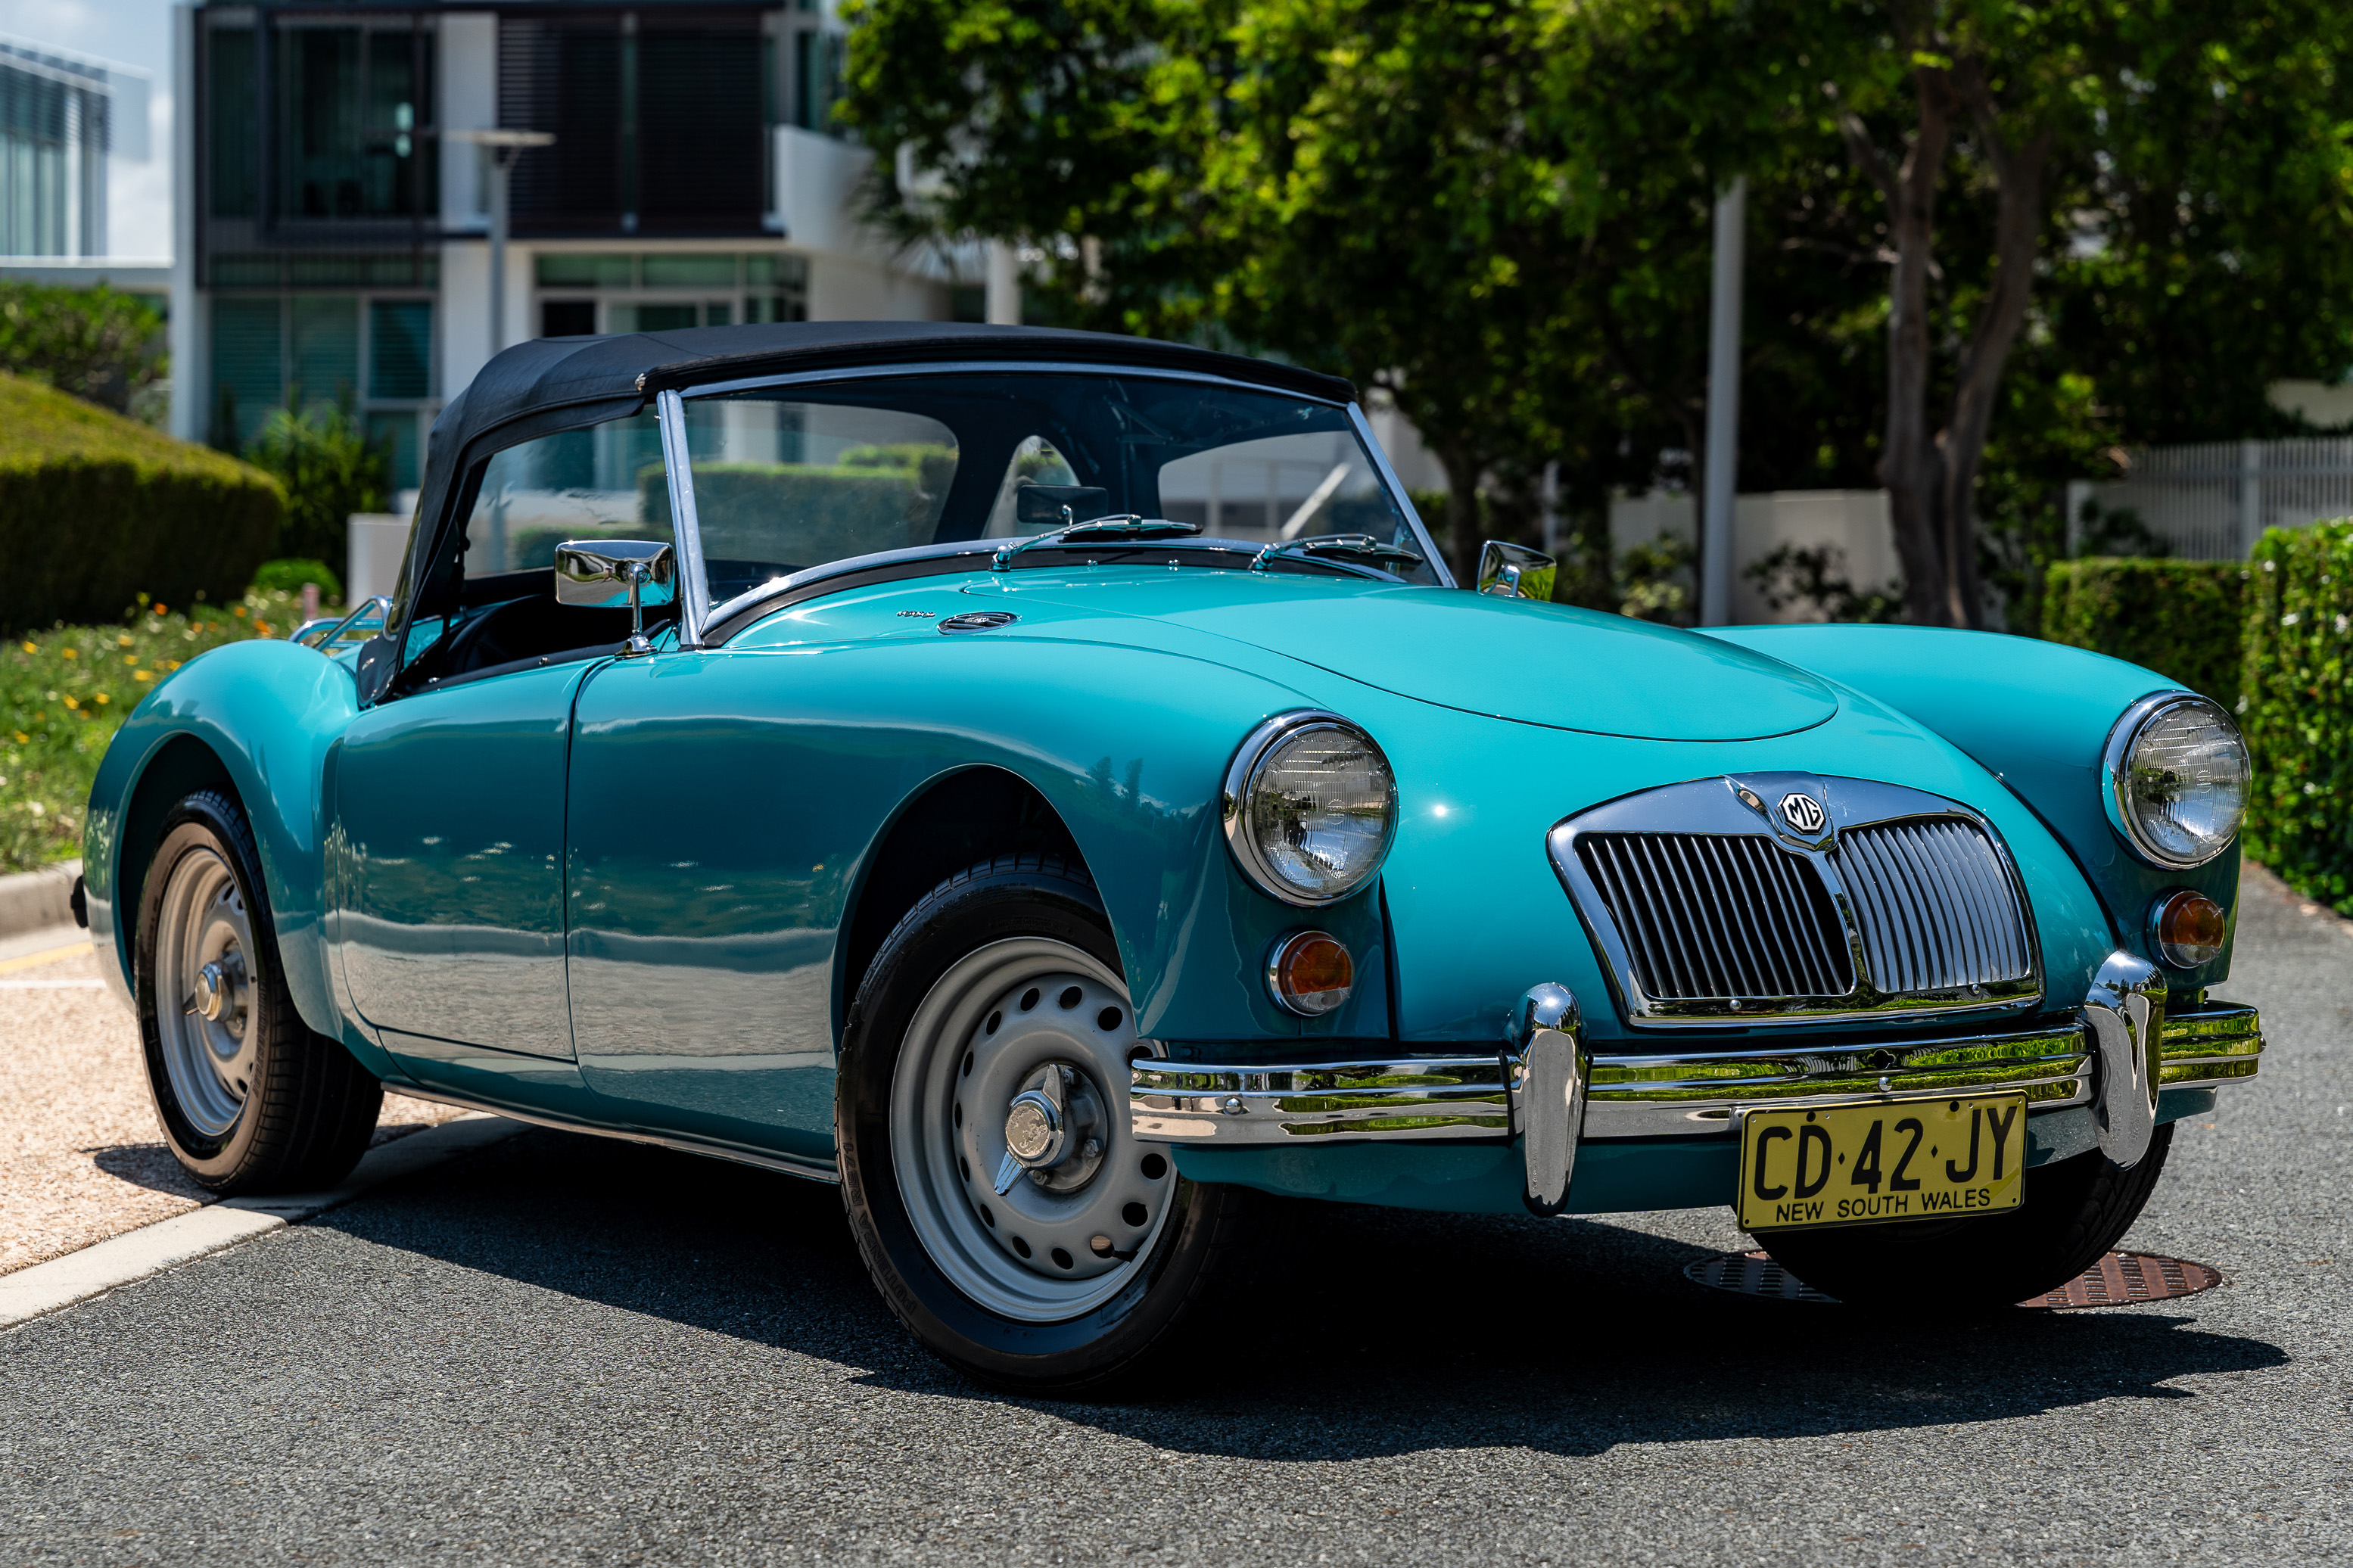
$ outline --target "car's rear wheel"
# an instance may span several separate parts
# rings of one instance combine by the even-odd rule
[[[1778,1262],[1805,1283],[1852,1305],[1925,1312],[1989,1310],[2034,1299],[2074,1279],[2122,1239],[2145,1205],[2162,1171],[2173,1130],[2160,1125],[2144,1157],[2128,1171],[2114,1165],[2097,1150],[2028,1170],[2021,1205],[2004,1214],[1942,1221],[1921,1221],[1819,1230],[1757,1233],[1757,1239]]]
[[[1127,1127],[1127,1065],[1137,1046],[1134,1018],[1106,917],[1085,873],[1054,858],[1000,857],[945,880],[904,917],[878,951],[853,1006],[838,1079],[837,1138],[845,1205],[864,1260],[892,1310],[930,1350],[969,1375],[1025,1391],[1066,1393],[1098,1385],[1134,1370],[1209,1309],[1213,1285],[1250,1273],[1266,1200],[1239,1189],[1190,1183],[1177,1174],[1166,1150],[1134,1142]]]
[[[148,1080],[168,1145],[196,1183],[227,1194],[326,1185],[347,1173],[368,1145],[380,1111],[382,1087],[338,1042],[311,1031],[297,1013],[286,987],[253,835],[238,805],[221,794],[204,792],[185,797],[170,811],[145,879],[133,952],[133,977]]]

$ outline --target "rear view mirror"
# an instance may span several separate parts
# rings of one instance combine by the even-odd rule
[[[1489,540],[1483,546],[1477,572],[1476,589],[1479,594],[1546,601],[1551,601],[1556,563],[1555,558],[1540,551],[1502,541]]]
[[[1015,490],[1016,526],[1026,528],[1053,528],[1100,518],[1108,512],[1108,489],[1101,487],[1069,485],[1027,484]]]
[[[654,651],[642,631],[643,606],[673,603],[676,592],[674,553],[670,543],[620,539],[565,542],[556,547],[554,564],[557,603],[568,606],[614,608],[626,605],[631,611],[631,632],[622,656],[634,657]]]

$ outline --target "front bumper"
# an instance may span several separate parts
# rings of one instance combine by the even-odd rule
[[[2141,961],[2121,953],[2108,963],[2075,1019],[2056,1026],[1891,1043],[1773,1040],[1768,1047],[1632,1054],[1588,1052],[1574,1004],[1560,986],[1536,987],[1524,1002],[1509,1039],[1496,1050],[1356,1052],[1333,1060],[1254,1063],[1140,1059],[1133,1065],[1130,1122],[1139,1141],[1222,1149],[1332,1142],[1527,1140],[1526,1204],[1539,1214],[1562,1212],[1579,1143],[1666,1138],[1734,1139],[1746,1109],[1891,1103],[1968,1093],[2023,1092],[2032,1114],[2088,1106],[2103,1149],[2120,1165],[2137,1163],[2153,1131],[2160,1090],[2211,1087],[2256,1075],[2263,1042],[2255,1009],[2201,998],[2168,1011],[2161,976]]]

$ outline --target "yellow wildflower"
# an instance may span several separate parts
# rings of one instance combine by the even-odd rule
[[[22,644],[23,650],[28,654],[37,653],[37,644],[28,640]]]
[[[61,649],[62,656],[69,659],[78,658],[78,651],[70,647]]]
[[[153,677],[151,672],[145,669],[141,669],[133,672],[133,679],[138,681],[144,682],[152,680]]]
[[[233,615],[238,617],[244,617],[247,614],[246,607],[239,605],[233,608]]]
[[[138,666],[140,661],[136,655],[126,655],[123,659],[126,666],[134,668]]]
[[[98,693],[94,699],[95,702],[101,705],[107,704],[111,700],[107,693]]]
[[[68,695],[62,699],[64,705],[69,710],[79,709],[79,700],[73,696]]]
[[[119,635],[117,640],[118,647],[128,647],[132,646],[132,638],[127,635]]]

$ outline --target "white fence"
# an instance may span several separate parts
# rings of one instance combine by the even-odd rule
[[[2104,509],[2129,508],[2179,557],[2211,560],[2243,559],[2266,528],[2303,526],[2318,520],[2353,515],[2353,437],[2318,437],[2284,440],[2226,442],[2139,449],[2131,453],[2126,480],[2071,485],[2067,506],[2070,553],[2080,532],[2084,500],[2094,500]]]

